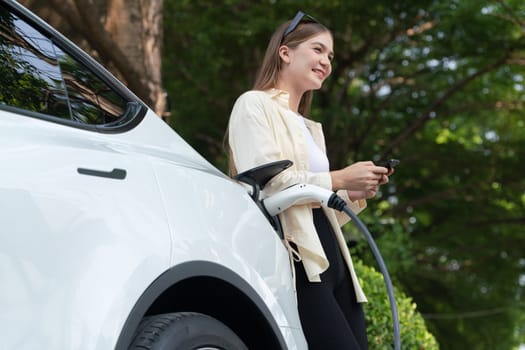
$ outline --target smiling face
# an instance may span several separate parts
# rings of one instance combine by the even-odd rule
[[[284,45],[280,47],[279,52],[283,65],[280,78],[280,86],[284,89],[300,95],[309,90],[316,90],[321,88],[323,82],[331,72],[331,61],[333,57],[333,42],[332,35],[328,32],[323,32],[311,37],[294,48],[290,48]]]

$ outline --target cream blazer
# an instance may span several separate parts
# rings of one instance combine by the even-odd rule
[[[229,143],[238,173],[270,162],[287,159],[293,162],[292,166],[270,180],[262,192],[263,198],[292,185],[300,183],[315,185],[332,190],[331,178],[329,172],[315,173],[309,171],[306,141],[298,119],[287,116],[289,95],[286,91],[272,89],[267,91],[248,91],[241,95],[235,102],[229,121]],[[309,280],[313,282],[320,282],[320,274],[328,268],[329,264],[314,226],[312,210],[315,202],[293,206],[279,215],[286,241],[295,243]],[[346,214],[331,209],[323,208],[332,226],[352,278],[358,303],[367,301],[355,272],[348,248],[340,227],[350,220]],[[322,151],[326,153],[326,148],[321,124],[305,118],[305,123],[313,138]],[[366,201],[362,200],[353,202],[348,199],[347,191],[341,190],[337,194],[346,201],[350,209],[357,213],[366,208]]]

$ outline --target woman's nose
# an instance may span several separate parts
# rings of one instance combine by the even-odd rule
[[[322,55],[321,58],[321,63],[324,65],[329,65],[331,64],[330,57],[329,59],[328,55]]]
[[[323,56],[320,61],[320,64],[325,67],[329,69],[330,69],[331,65],[331,61],[328,56]]]

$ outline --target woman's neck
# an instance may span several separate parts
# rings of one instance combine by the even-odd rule
[[[285,83],[281,81],[276,84],[276,88],[288,92],[289,96],[289,108],[293,111],[297,113],[298,113],[299,106],[303,93],[304,92],[299,92],[299,91],[288,84]]]

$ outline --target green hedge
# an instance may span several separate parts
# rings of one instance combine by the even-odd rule
[[[364,307],[367,323],[367,329],[369,341],[369,350],[380,350],[393,349],[393,326],[390,305],[383,277],[379,272],[365,265],[360,260],[356,260],[354,265],[365,293],[369,302]],[[434,337],[426,328],[423,318],[416,310],[416,304],[408,297],[397,290],[395,290],[396,301],[400,325],[401,339],[401,348],[404,350],[438,350],[439,347]]]

